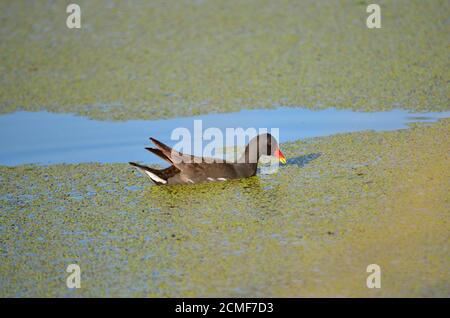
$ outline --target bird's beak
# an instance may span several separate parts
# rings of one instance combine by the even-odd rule
[[[279,160],[282,164],[286,164],[286,159],[285,157],[279,148],[277,150],[276,148],[275,155]]]

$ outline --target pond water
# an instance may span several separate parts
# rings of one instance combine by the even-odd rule
[[[162,163],[162,161],[143,149],[151,145],[148,137],[152,136],[170,145],[177,142],[170,140],[171,132],[178,127],[184,127],[192,131],[194,126],[194,120],[201,119],[203,130],[212,127],[217,127],[225,133],[225,128],[268,128],[279,128],[280,141],[284,142],[335,134],[368,130],[385,131],[407,128],[411,122],[432,122],[441,118],[450,117],[450,112],[432,113],[411,113],[405,110],[395,110],[384,112],[358,112],[347,110],[338,110],[333,108],[317,111],[301,108],[276,108],[278,109],[246,110],[233,113],[211,114],[191,117],[157,120],[134,120],[122,122],[100,121],[71,114],[61,114],[45,112],[16,112],[0,116],[0,165],[12,166],[31,163],[42,165],[64,163],[82,163],[87,162],[116,163],[132,161],[140,161],[150,163]]]

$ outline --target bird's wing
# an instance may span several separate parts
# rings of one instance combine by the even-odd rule
[[[171,162],[175,166],[181,170],[183,170],[183,165],[195,163],[212,162],[217,159],[209,158],[204,158],[191,155],[187,155],[179,152],[159,141],[151,137],[150,139],[158,148]]]

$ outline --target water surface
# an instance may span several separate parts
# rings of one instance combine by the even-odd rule
[[[307,138],[367,130],[386,131],[407,128],[411,122],[429,122],[446,117],[450,117],[450,112],[432,113],[411,113],[405,110],[394,110],[386,112],[358,112],[346,110],[328,109],[320,111],[298,108],[279,108],[270,110],[245,110],[238,112],[159,120],[134,120],[119,122],[98,121],[76,115],[45,112],[17,112],[0,116],[0,164],[10,166],[33,163],[38,164],[79,163],[89,162],[112,163],[139,161],[150,163],[162,163],[162,161],[142,148],[150,146],[148,137],[152,136],[172,146],[175,142],[169,139],[174,128],[184,127],[193,132],[194,120],[202,119],[203,130],[212,127],[217,127],[225,133],[225,128],[269,128],[279,128],[281,142],[292,141]]]

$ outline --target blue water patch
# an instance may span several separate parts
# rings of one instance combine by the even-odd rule
[[[122,122],[99,121],[71,114],[63,114],[44,112],[16,112],[0,116],[0,164],[10,166],[33,163],[42,165],[64,163],[82,163],[86,162],[117,163],[132,161],[140,161],[150,163],[162,163],[162,161],[143,149],[151,145],[148,137],[152,136],[170,145],[176,142],[169,139],[174,128],[184,127],[192,131],[194,126],[194,120],[201,119],[203,128],[216,127],[225,132],[225,128],[269,128],[279,128],[280,139],[281,143],[300,139],[367,130],[386,131],[407,128],[411,122],[433,122],[440,118],[450,117],[450,112],[432,113],[411,113],[405,110],[395,110],[384,112],[358,112],[347,110],[328,109],[317,111],[300,108],[279,108],[277,109],[245,110],[233,113],[212,114],[190,117],[160,120],[134,120]]]

